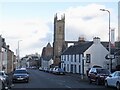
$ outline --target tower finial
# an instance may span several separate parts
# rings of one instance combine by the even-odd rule
[[[57,12],[54,17],[54,21],[58,20],[57,19]]]
[[[65,21],[65,12],[61,17],[62,20]]]
[[[65,12],[63,15],[64,21],[65,19]]]

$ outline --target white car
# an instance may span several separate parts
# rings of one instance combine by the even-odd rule
[[[2,89],[5,90],[11,87],[7,86],[9,85],[8,81],[8,77],[4,71],[0,71],[0,79],[2,82]]]
[[[2,81],[6,79],[7,77],[7,76],[4,71],[0,71],[0,78]]]
[[[116,71],[114,72],[108,76],[105,80],[105,85],[106,87],[111,86],[116,87],[118,89],[116,90],[120,90],[120,71]]]

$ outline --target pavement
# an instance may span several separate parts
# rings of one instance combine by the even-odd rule
[[[74,77],[76,80],[81,81],[88,82],[88,79],[86,75],[75,74],[71,73],[66,73],[66,75]]]

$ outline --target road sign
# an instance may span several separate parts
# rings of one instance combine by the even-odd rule
[[[104,57],[107,59],[115,59],[115,55],[110,55],[108,54]]]

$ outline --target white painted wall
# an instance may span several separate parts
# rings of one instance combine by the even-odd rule
[[[1,60],[3,60],[1,62],[2,64],[5,68],[5,70],[3,71],[7,72],[7,66],[8,62],[7,57],[7,49],[3,48],[1,48],[2,52]]]
[[[52,65],[54,61],[53,61],[52,57],[48,62],[49,67],[48,65],[49,69],[51,64]]]
[[[42,68],[48,68],[49,64],[49,62],[45,60],[42,60]]]
[[[48,61],[42,59],[41,62],[41,67],[44,68],[50,68],[50,64],[51,66],[54,62],[52,58]]]
[[[0,52],[0,72],[2,69],[2,52]]]
[[[73,66],[73,73],[75,73],[75,64],[76,66],[76,73],[80,73],[82,72],[78,72],[82,70],[79,70],[79,65],[81,65],[81,63],[79,61],[79,56],[80,58],[79,54],[77,55],[76,56],[76,63],[75,60],[75,55],[63,55],[61,56],[61,60],[64,60],[64,63],[61,64],[61,67],[64,68],[65,66],[65,71],[67,72],[71,72],[71,63]],[[72,63],[71,60],[71,59],[73,59]],[[68,59],[68,57],[69,57],[69,58]]]
[[[0,52],[0,70],[2,70],[2,52]],[[2,46],[3,42],[2,44],[2,38],[0,34],[0,51],[2,51],[1,48],[2,50]]]
[[[105,56],[109,53],[107,49],[99,42],[97,42],[93,43],[93,44],[89,49],[85,51],[84,55],[86,58],[86,54],[91,54],[91,59],[90,63],[86,63],[86,61],[84,62],[85,66],[84,71],[86,72],[87,69],[92,67],[92,66],[96,65],[103,66],[101,67],[106,68],[106,61]]]

